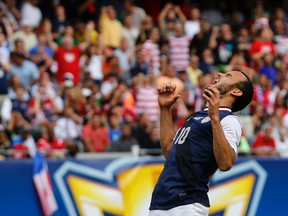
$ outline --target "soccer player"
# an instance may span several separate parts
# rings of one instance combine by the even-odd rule
[[[163,87],[158,88],[158,100],[160,108],[160,137],[161,147],[166,160],[163,170],[154,189],[150,206],[149,216],[207,216],[209,211],[208,184],[210,179],[217,169],[224,171],[228,171],[232,166],[237,156],[237,149],[241,136],[241,126],[237,117],[231,113],[244,109],[251,102],[254,92],[252,82],[246,74],[240,71],[230,71],[224,74],[219,73],[213,85],[207,87],[204,92],[203,97],[206,101],[206,107],[203,111],[197,112],[188,117],[183,126],[176,133],[172,120],[171,107],[181,95],[175,93],[176,87],[170,83],[164,84]]]

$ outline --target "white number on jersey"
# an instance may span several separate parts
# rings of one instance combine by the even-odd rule
[[[183,144],[185,141],[189,133],[191,128],[189,127],[185,127],[187,128],[182,128],[179,135],[178,135],[178,131],[177,134],[178,136],[177,137],[174,143],[177,144]]]

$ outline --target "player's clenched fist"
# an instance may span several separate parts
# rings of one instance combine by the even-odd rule
[[[177,94],[175,94],[176,87],[177,86],[171,83],[167,83],[160,87],[158,88],[158,92],[159,96],[158,97],[158,101],[160,108],[171,108],[171,107],[181,95]]]

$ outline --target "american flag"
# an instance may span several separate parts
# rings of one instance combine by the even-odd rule
[[[50,216],[57,211],[58,207],[52,188],[50,177],[46,160],[40,152],[36,152],[35,156],[34,157],[33,177],[33,181],[37,191],[40,201],[44,216]]]

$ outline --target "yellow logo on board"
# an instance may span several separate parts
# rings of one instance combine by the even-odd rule
[[[104,171],[99,170],[76,163],[68,162],[61,166],[54,175],[55,181],[61,194],[69,216],[104,216],[105,212],[111,215],[132,216],[147,216],[152,193],[159,176],[163,168],[163,161],[153,163],[147,159],[142,161],[139,159],[121,159],[112,161]],[[212,215],[222,211],[224,216],[236,216],[253,215],[257,209],[258,204],[266,178],[265,172],[256,161],[237,164],[228,172],[224,173],[216,173],[212,180],[213,184],[210,189],[209,196],[211,204],[210,213]]]

